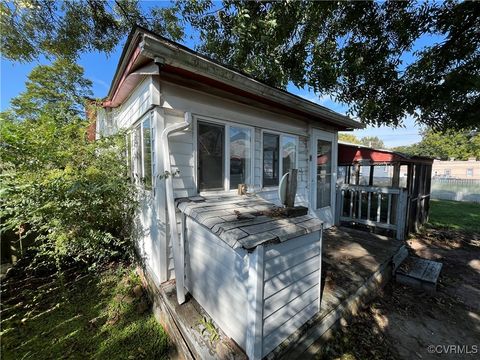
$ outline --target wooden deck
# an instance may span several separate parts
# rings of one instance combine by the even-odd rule
[[[305,325],[300,331],[289,338],[284,344],[277,349],[276,353],[270,354],[269,358],[280,357],[285,359],[314,357],[324,340],[324,335],[343,318],[347,318],[358,311],[364,303],[374,298],[378,290],[390,280],[392,271],[392,259],[404,245],[402,241],[363,231],[341,227],[335,227],[324,231],[323,240],[322,283],[321,312],[317,317]]]
[[[313,358],[321,345],[325,335],[343,318],[347,318],[361,307],[363,303],[375,297],[377,292],[391,277],[391,261],[403,245],[402,241],[362,231],[340,227],[323,231],[323,248],[321,312],[267,356],[268,359],[279,358],[288,359],[303,358]],[[173,284],[168,283],[153,290],[154,309],[157,309],[156,315],[167,328],[167,332],[172,336],[184,358],[218,358],[245,359],[245,354],[219,331],[220,338],[212,343],[202,332],[202,319],[206,314],[192,297],[184,304],[179,306],[175,299]],[[149,281],[151,289],[154,282]]]

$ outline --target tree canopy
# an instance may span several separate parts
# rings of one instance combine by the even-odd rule
[[[144,10],[136,0],[117,0],[113,1],[95,0],[80,0],[62,1],[40,0],[27,0],[7,1],[3,0],[0,4],[0,20],[2,51],[2,56],[10,60],[26,62],[36,59],[41,55],[67,58],[74,61],[80,53],[92,51],[111,52],[131,29],[136,25],[142,25],[161,35],[167,36],[173,40],[180,40],[184,35],[183,29],[177,21],[174,8],[151,7],[148,11]]]
[[[291,84],[301,88],[309,88],[319,95],[329,94],[338,101],[348,105],[350,113],[366,124],[400,126],[405,116],[411,115],[420,123],[436,129],[478,128],[480,116],[480,4],[451,0],[443,2],[390,1],[382,2],[325,2],[303,1],[282,2],[270,1],[261,2],[225,0],[219,3],[210,0],[182,1],[167,6],[140,6],[136,0],[119,0],[112,2],[96,0],[81,0],[62,2],[35,0],[1,2],[1,27],[10,31],[1,31],[2,55],[11,60],[30,61],[41,54],[74,58],[84,51],[111,51],[131,28],[135,22],[173,40],[183,40],[188,34],[185,29],[192,29],[201,41],[197,50],[221,62],[235,67],[273,86],[284,88]]]
[[[394,148],[394,150],[411,155],[427,156],[443,160],[454,158],[458,160],[468,160],[468,158],[473,157],[480,159],[480,135],[478,132],[460,131],[448,130],[444,132],[437,132],[430,129],[423,132],[422,139],[419,143],[408,146],[402,146]]]
[[[361,144],[360,138],[359,140],[358,137],[353,134],[347,133],[339,133],[338,137],[339,141],[347,142],[353,144]]]
[[[368,124],[397,126],[408,113],[426,126],[437,128],[465,128],[478,127],[480,119],[480,3],[450,1],[442,2],[315,2],[311,1],[263,2],[224,1],[222,8],[215,12],[209,12],[215,5],[209,0],[202,2],[211,6],[199,9],[196,14],[186,4],[183,16],[200,32],[202,41],[199,49],[218,60],[243,70],[272,85],[285,88],[290,82],[299,87],[309,87],[318,94],[330,93],[339,101],[349,105],[349,112]],[[438,40],[433,44],[420,46],[426,36],[436,36]]]
[[[40,65],[34,68],[28,76],[26,83],[26,90],[11,100],[11,111],[16,120],[32,120],[37,119],[43,115],[47,115],[59,122],[69,122],[75,117],[84,117],[85,111],[85,98],[92,95],[91,88],[92,82],[84,77],[84,71],[82,67],[65,59],[57,59],[50,65]]]
[[[339,136],[339,140],[342,141],[354,144],[357,144],[366,146],[378,149],[385,149],[385,145],[383,141],[379,137],[375,136],[366,136],[359,139],[358,137],[353,134],[340,133]]]

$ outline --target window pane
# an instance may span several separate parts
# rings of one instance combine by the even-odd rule
[[[279,181],[279,135],[264,133],[263,136],[263,186],[273,186],[278,185]]]
[[[133,145],[133,170],[134,178],[135,182],[141,181],[140,180],[142,176],[142,162],[141,139],[141,129],[139,124],[135,129],[133,135],[134,140]]]
[[[251,139],[250,130],[241,128],[231,127],[230,128],[230,189],[237,189],[239,184],[243,183],[247,184],[250,183],[250,171],[251,157],[250,153],[251,145]]]
[[[319,209],[325,207],[330,206],[331,202],[331,173],[332,169],[331,156],[331,142],[326,141],[322,140],[317,140],[317,208]]]
[[[359,185],[369,185],[370,177],[370,171],[371,167],[368,165],[362,165],[360,166],[359,175]]]
[[[132,160],[133,156],[132,151],[132,133],[128,132],[126,136],[126,151],[127,171],[127,176],[133,179],[133,164]]]
[[[374,169],[373,186],[388,187],[392,186],[393,170],[393,166],[391,165],[376,165],[378,166],[374,166]]]
[[[348,166],[338,166],[337,171],[337,185],[341,185],[349,183],[347,182]]]
[[[296,166],[296,138],[291,136],[287,136],[283,135],[282,138],[282,175],[295,168]]]
[[[151,144],[151,136],[150,123],[150,119],[148,119],[143,122],[143,154],[144,158],[143,165],[143,180],[145,189],[151,189],[152,185],[152,167]]]
[[[198,161],[198,178],[199,190],[219,190],[224,189],[224,126],[217,125],[208,123],[198,122],[198,137],[197,141]]]

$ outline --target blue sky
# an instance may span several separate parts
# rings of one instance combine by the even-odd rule
[[[94,97],[103,98],[107,93],[119,59],[124,41],[108,56],[103,53],[93,53],[83,54],[79,60],[79,64],[84,67],[85,72],[85,76],[93,82],[93,91]],[[48,63],[45,59],[41,59],[40,62],[26,63],[26,64],[10,62],[2,58],[0,72],[1,83],[0,91],[1,95],[0,102],[0,108],[2,111],[8,109],[10,100],[25,89],[25,82],[30,71],[39,63],[43,64]],[[416,143],[422,139],[419,133],[420,129],[410,117],[404,120],[404,127],[395,129],[383,126],[375,128],[370,126],[363,130],[357,130],[353,132],[357,137],[370,136],[377,136],[382,139],[387,147],[391,147]],[[295,94],[320,104],[340,113],[346,113],[347,109],[344,105],[335,102],[328,96],[318,96],[311,92],[305,89],[299,89],[289,85],[288,90]],[[195,44],[195,37],[188,28],[187,31],[188,37],[183,43],[192,48]],[[419,40],[418,45],[419,47],[430,44],[439,39],[431,37],[426,37]],[[408,63],[412,58],[411,54],[406,54],[404,60]]]

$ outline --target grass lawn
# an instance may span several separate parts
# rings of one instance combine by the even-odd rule
[[[63,284],[56,277],[48,276],[41,278],[37,276],[15,276],[2,282],[1,358],[5,360],[12,359],[58,359],[62,358],[75,359],[159,359],[166,358],[169,350],[169,339],[161,326],[157,323],[149,310],[145,295],[141,292],[140,281],[131,268],[119,265],[94,275],[71,272],[66,275]]]
[[[429,224],[435,227],[459,230],[469,232],[480,232],[480,204],[475,203],[439,200],[432,199],[430,202],[430,207]]]

